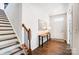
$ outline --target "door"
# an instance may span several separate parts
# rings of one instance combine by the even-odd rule
[[[63,15],[59,15],[51,16],[50,19],[51,32],[51,36],[52,38],[61,39],[65,39],[65,34],[66,30],[64,29],[66,29],[65,24],[66,19],[65,18],[65,14],[61,14]]]

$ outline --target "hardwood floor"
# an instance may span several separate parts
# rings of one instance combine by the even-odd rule
[[[32,52],[32,55],[67,55],[65,54],[70,55],[71,53],[70,52],[71,50],[66,51],[68,50],[66,50],[67,46],[66,42],[64,42],[66,41],[62,42],[55,40],[49,40],[47,44],[47,42],[44,43],[44,47],[39,47]],[[66,52],[67,52],[67,53],[66,54]]]

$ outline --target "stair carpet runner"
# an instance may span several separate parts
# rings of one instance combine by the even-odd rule
[[[15,33],[14,32],[10,23],[5,14],[3,10],[0,10],[0,55],[24,55],[24,52],[20,46],[20,44]]]

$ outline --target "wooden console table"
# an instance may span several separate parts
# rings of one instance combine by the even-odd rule
[[[47,42],[48,44],[48,40],[50,37],[50,33],[47,31],[41,31],[41,33],[40,31],[38,35],[39,39],[39,48],[40,46],[40,40],[42,40],[42,48],[43,46],[43,41],[44,39],[42,38],[47,37]],[[41,38],[43,39],[40,39]]]

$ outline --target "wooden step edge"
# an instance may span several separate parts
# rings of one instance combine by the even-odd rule
[[[11,24],[9,23],[4,23],[0,22],[0,24]]]
[[[0,20],[1,21],[6,22],[10,22],[5,20]]]
[[[13,39],[17,39],[17,37],[11,37],[13,38],[3,39],[5,40],[0,40],[0,42],[9,40]]]
[[[1,36],[4,35],[9,35],[14,34],[16,33],[3,33],[5,34],[0,34]]]
[[[8,19],[4,17],[0,17],[0,19],[3,19],[8,20]]]
[[[17,42],[11,45],[0,48],[0,50],[10,47],[19,43]]]
[[[10,47],[8,47],[4,49],[0,50],[1,53],[0,54],[1,55],[11,51],[11,50],[15,49],[21,45],[17,44],[15,45],[14,45]],[[2,51],[3,51],[3,52],[2,53]]]
[[[0,29],[0,31],[9,31],[14,29]]]
[[[18,52],[22,50],[21,49],[17,51],[10,54],[11,55],[13,55]]]
[[[0,24],[0,27],[13,27],[11,26],[1,26]]]

